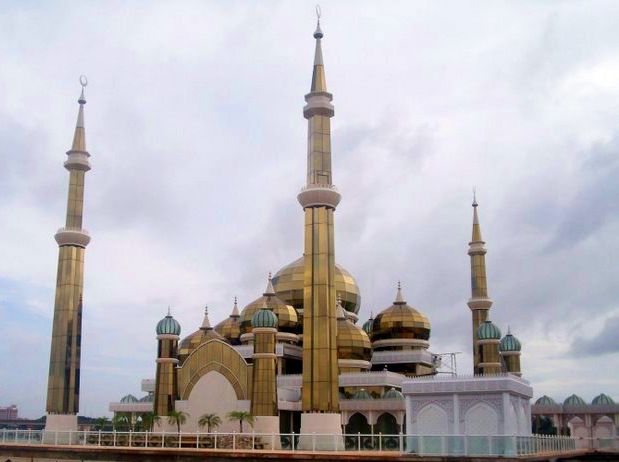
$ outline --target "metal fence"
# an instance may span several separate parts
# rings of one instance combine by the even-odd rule
[[[469,456],[484,455],[488,456],[521,455],[548,453],[565,453],[577,448],[575,439],[569,437],[536,435],[526,436],[480,436],[438,435],[376,434],[372,435],[360,434],[345,434],[341,436],[332,434],[270,434],[248,433],[200,433],[75,431],[16,430],[4,429],[0,431],[0,442],[5,444],[89,446],[147,448],[185,448],[259,451],[263,450],[308,451],[333,450],[354,452],[369,451],[388,451],[424,455]],[[598,447],[617,449],[618,445],[613,437],[608,441],[598,442]]]

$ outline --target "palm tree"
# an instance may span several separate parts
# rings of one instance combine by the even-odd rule
[[[129,425],[129,420],[127,416],[125,415],[119,414],[115,414],[112,420],[112,424],[114,431],[121,429],[121,427],[128,427]]]
[[[219,427],[222,422],[221,418],[217,414],[209,413],[210,414],[205,414],[201,416],[198,422],[199,425],[202,429],[205,425],[207,428],[207,432],[210,433],[213,428]]]
[[[153,412],[149,412],[142,414],[142,423],[143,425],[145,430],[152,432],[155,424],[159,424],[161,419],[160,416],[157,415]]]
[[[240,433],[243,433],[243,422],[245,421],[249,423],[249,424],[253,426],[254,419],[252,415],[248,412],[244,411],[233,411],[229,412],[227,416],[230,421],[238,420],[240,427]]]
[[[170,411],[168,415],[168,421],[169,425],[176,424],[178,433],[180,433],[180,429],[181,425],[185,424],[188,414],[182,411]]]
[[[109,420],[107,417],[103,416],[96,419],[95,424],[98,430],[103,430],[106,425],[107,425]]]

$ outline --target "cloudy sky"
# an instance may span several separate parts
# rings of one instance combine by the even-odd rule
[[[305,180],[306,124],[301,111],[311,78],[315,2],[54,2],[0,1],[0,378],[0,405],[17,403],[23,416],[38,417],[44,413],[57,256],[53,233],[64,224],[68,176],[62,166],[75,124],[80,73],[88,76],[86,115],[87,141],[93,168],[87,175],[85,223],[93,238],[86,254],[82,363],[81,414],[105,415],[109,403],[130,392],[141,397],[140,378],[154,377],[155,325],[170,304],[186,334],[198,327],[206,303],[215,322],[228,315],[235,295],[243,306],[261,294],[268,274],[302,255],[302,214],[295,197]],[[562,399],[574,391],[588,400],[603,391],[619,399],[619,265],[619,129],[619,3],[614,1],[478,2],[339,2],[323,1],[323,48],[329,89],[334,93],[333,146],[334,181],[344,196],[336,216],[336,259],[356,277],[362,292],[361,319],[390,305],[400,278],[408,301],[431,318],[433,351],[457,352],[460,373],[471,373],[468,244],[471,228],[471,189],[477,187],[487,260],[493,320],[506,331],[508,324],[523,343],[523,370],[536,392]]]

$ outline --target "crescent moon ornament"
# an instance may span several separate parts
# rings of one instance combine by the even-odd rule
[[[316,13],[318,21],[321,17],[321,9],[319,4],[317,4],[315,8]]]
[[[79,77],[79,81],[82,87],[86,87],[88,84],[88,80],[86,76],[87,75],[82,75]]]

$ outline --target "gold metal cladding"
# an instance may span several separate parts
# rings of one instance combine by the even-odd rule
[[[178,395],[178,379],[176,371],[176,366],[178,362],[177,356],[178,342],[178,336],[168,335],[158,335],[158,352],[156,364],[156,384],[154,402],[154,411],[157,415],[162,416],[169,415],[169,412],[174,410],[174,405]]]
[[[337,342],[338,360],[347,360],[351,360],[370,361],[372,354],[372,345],[366,332],[361,327],[354,324],[350,321],[346,319],[337,319]]]
[[[326,207],[305,208],[305,256],[303,342],[303,371],[302,408],[304,412],[339,412],[339,403],[336,327],[336,297],[334,277],[335,269],[333,223],[333,210]]]
[[[296,333],[298,331],[299,323],[298,315],[293,306],[287,304],[275,295],[264,295],[249,304],[242,310],[240,318],[240,327],[241,335],[252,332],[252,325],[251,321],[254,314],[265,306],[270,310],[278,317],[278,330],[284,332]]]
[[[240,324],[240,316],[230,316],[215,326],[214,330],[225,338],[229,343],[233,345],[237,345],[241,343],[240,340],[241,335]]]
[[[280,269],[273,277],[272,282],[277,296],[286,303],[293,306],[298,310],[302,310],[304,301],[304,279],[305,271],[304,256]],[[347,270],[336,263],[334,279],[336,292],[341,298],[341,303],[345,310],[355,313],[358,313],[361,303],[360,290],[354,278]]]
[[[213,329],[206,330],[200,329],[185,337],[179,345],[179,359],[181,363],[197,348],[202,344],[210,340],[217,340],[226,341],[224,337]]]
[[[254,350],[253,357],[251,414],[255,416],[274,416],[278,415],[277,384],[276,376],[277,364],[277,359],[275,354],[276,342],[276,329],[268,328],[254,328],[253,333]]]
[[[427,317],[415,309],[405,304],[393,304],[392,306],[378,314],[374,320],[371,335],[373,341],[401,338],[402,339],[412,339],[429,340],[430,337],[431,327]]]
[[[83,107],[85,102],[82,92],[72,147],[69,153],[69,161],[65,165],[69,172],[69,184],[65,227],[57,233],[56,238],[60,246],[59,252],[49,370],[46,409],[50,414],[77,414],[79,410],[81,336],[84,259],[84,249],[90,238],[82,228],[85,171],[91,167],[86,168],[88,155],[86,148]],[[75,162],[70,162],[72,153],[78,152]]]
[[[187,400],[193,388],[200,378],[210,372],[215,371],[225,376],[234,389],[238,400],[247,400],[250,396],[251,368],[239,353],[231,346],[220,340],[211,340],[202,344],[191,353],[177,370],[180,400]]]

